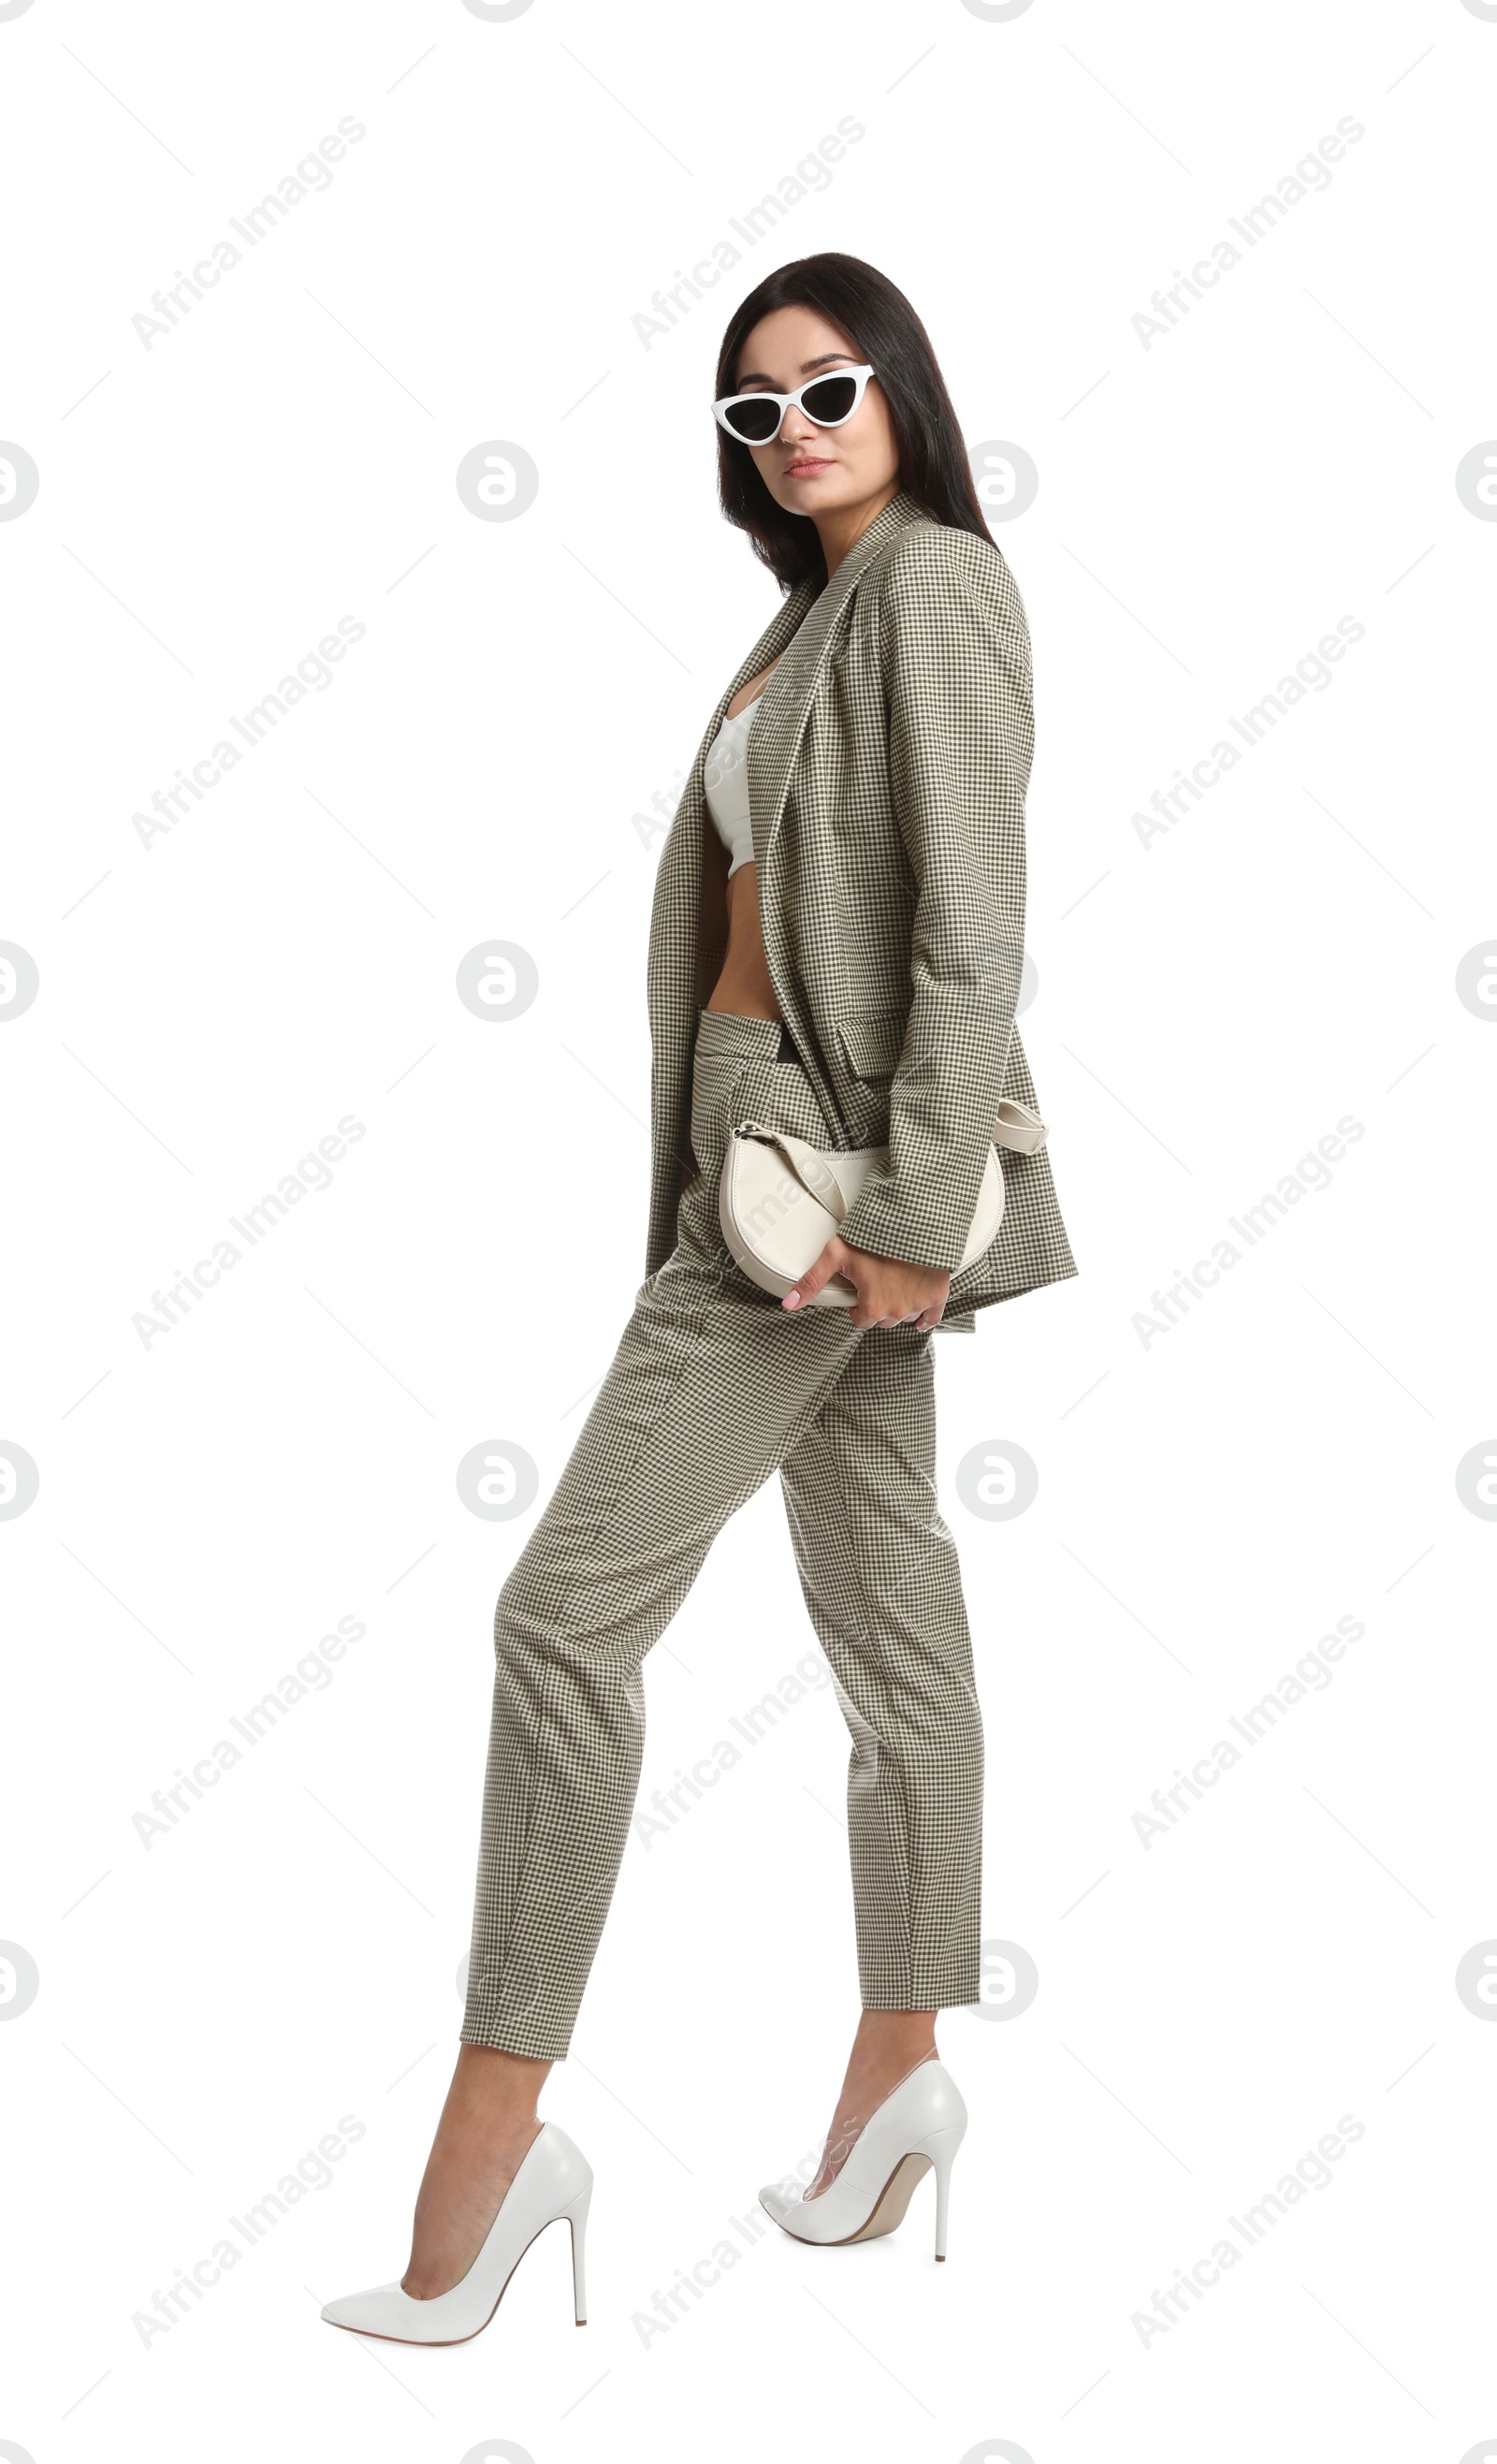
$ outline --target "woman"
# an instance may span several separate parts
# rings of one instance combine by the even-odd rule
[[[335,2323],[419,2342],[457,2341],[485,2323],[528,2240],[565,2214],[579,2276],[591,2173],[579,2150],[536,2110],[549,2064],[564,2057],[627,1837],[643,1749],[642,1659],[678,1608],[724,1521],[778,1468],[803,1590],[852,1737],[848,1796],[862,2013],[818,2172],[804,2193],[774,2185],[760,2198],[787,2233],[824,2244],[890,2231],[928,2166],[937,2176],[936,2256],[944,2256],[946,2188],[966,2113],[936,2049],[936,2012],[979,2001],[981,1730],[956,1544],[936,1508],[932,1331],[975,1327],[975,1310],[1075,1272],[1045,1151],[1002,1153],[1005,1209],[988,1251],[960,1269],[1001,1104],[1036,1102],[1014,1020],[1023,957],[1025,794],[1032,748],[1030,653],[1022,599],[980,513],[955,415],[922,324],[898,290],[859,259],[827,253],[779,270],[742,303],[724,337],[716,385],[721,504],[789,594],[714,711],[659,864],[647,970],[653,1046],[651,1193],[645,1283],[566,1469],[501,1591],[495,1620],[496,1678],[468,1992],[459,2057],[417,2203],[411,2259],[403,2281],[327,2306]],[[726,1140],[747,1117],[826,1147],[889,1146],[835,1235],[782,1303],[745,1278],[721,1238],[715,1197]],[[811,1305],[833,1276],[848,1306]]]

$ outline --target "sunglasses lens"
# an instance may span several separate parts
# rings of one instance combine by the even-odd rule
[[[744,397],[734,403],[725,413],[726,421],[735,435],[749,444],[763,444],[774,436],[780,422],[780,404],[768,398]]]
[[[803,398],[806,414],[820,425],[838,425],[850,414],[857,392],[857,380],[850,375],[836,373],[817,381],[807,388]]]

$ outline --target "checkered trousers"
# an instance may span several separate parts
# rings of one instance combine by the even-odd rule
[[[716,1179],[731,1123],[752,1115],[826,1146],[828,1127],[803,1067],[780,1060],[780,1023],[703,1011],[695,1042],[690,1118],[693,1170],[680,1195],[675,1248],[645,1282],[568,1463],[500,1593],[495,1617],[495,1680],[463,2040],[545,2058],[564,2057],[627,1838],[646,1733],[642,1661],[684,1599],[723,1523],[779,1469],[801,1586],[851,1740],[847,1801],[861,1997],[866,2008],[935,2009],[978,2001],[982,1736],[956,1544],[937,1508],[932,1338],[912,1328],[857,1330],[840,1308],[789,1312],[743,1276],[720,1237]]]

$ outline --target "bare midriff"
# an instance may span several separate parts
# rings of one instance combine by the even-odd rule
[[[751,860],[736,868],[725,886],[729,933],[722,968],[706,1004],[707,1009],[771,1020],[782,1017],[768,971],[761,935],[755,863]],[[737,716],[763,689],[777,662],[743,686],[731,701],[724,715]]]

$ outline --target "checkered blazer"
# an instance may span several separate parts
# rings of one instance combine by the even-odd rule
[[[706,811],[704,760],[733,694],[783,650],[747,737],[747,775],[763,945],[779,1003],[840,1148],[889,1144],[888,1168],[870,1177],[841,1230],[849,1243],[892,1258],[954,1270],[969,1233],[1001,1098],[1039,1107],[1014,1019],[1023,961],[1025,887],[1024,801],[1033,749],[1031,668],[1025,610],[1004,558],[988,539],[936,522],[901,490],[870,523],[825,587],[806,581],[789,593],[713,710],[658,865],[649,946],[652,1158],[646,1277],[671,1253],[682,1177],[691,1174],[690,1109],[694,1028],[725,956],[727,852]],[[1004,1218],[989,1250],[953,1281],[943,1324],[971,1330],[974,1310],[1076,1272],[1045,1149],[1030,1156],[1000,1148],[1005,1185]]]

